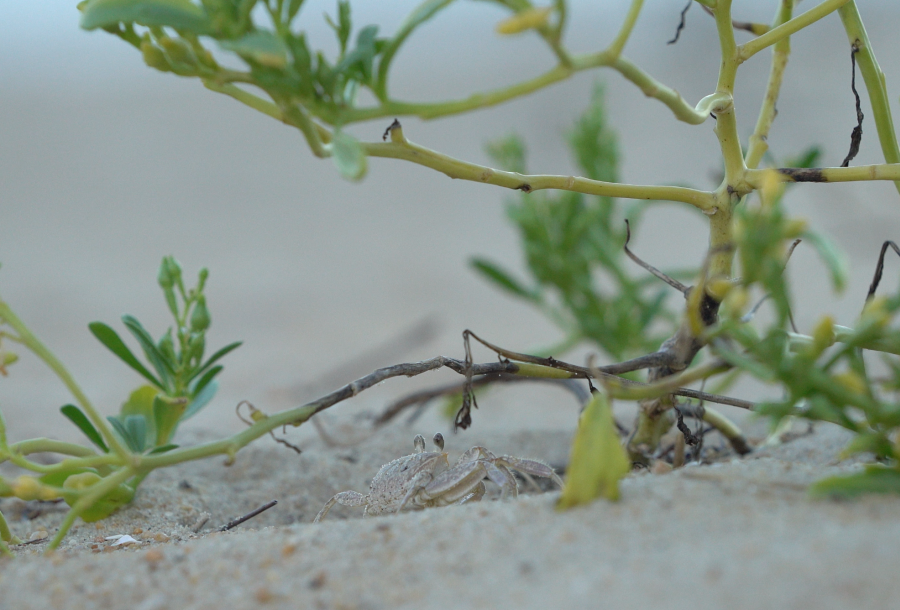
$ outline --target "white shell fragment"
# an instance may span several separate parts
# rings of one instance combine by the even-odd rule
[[[115,535],[106,537],[105,540],[116,540],[109,546],[117,546],[140,543],[139,541],[129,535]]]

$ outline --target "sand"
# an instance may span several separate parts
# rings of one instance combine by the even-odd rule
[[[350,488],[364,491],[374,467],[409,448],[410,429],[398,425],[353,448],[330,449],[314,442],[300,456],[268,442],[242,452],[230,468],[217,458],[157,472],[143,484],[133,504],[100,524],[79,524],[56,554],[42,558],[40,543],[15,547],[16,560],[0,560],[0,606],[7,608],[365,608],[619,608],[642,607],[693,608],[888,608],[900,593],[895,562],[900,531],[900,506],[893,497],[869,497],[853,502],[808,500],[804,488],[817,478],[858,467],[833,458],[848,436],[830,425],[820,425],[815,433],[776,447],[757,450],[749,458],[686,467],[669,474],[634,473],[623,481],[621,502],[600,501],[565,513],[553,509],[559,492],[525,493],[512,502],[487,499],[475,504],[364,518],[361,510],[338,507],[320,524],[309,523],[332,492]],[[454,448],[482,442],[498,451],[543,458],[559,467],[566,454],[567,435],[559,432],[478,435],[477,431],[449,438]],[[20,536],[54,528],[64,514],[56,507],[5,499],[0,506]],[[227,533],[214,531],[228,520],[274,498],[279,505]],[[117,546],[107,537],[130,534],[137,543]]]

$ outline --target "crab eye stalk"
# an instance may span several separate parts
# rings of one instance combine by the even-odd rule
[[[433,440],[434,445],[438,448],[439,451],[443,451],[444,447],[444,439],[441,433],[438,432],[434,435]]]
[[[414,439],[414,448],[416,453],[420,453],[424,452],[425,446],[425,438],[421,435],[416,435]]]

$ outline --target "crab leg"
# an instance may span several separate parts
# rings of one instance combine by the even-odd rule
[[[317,523],[324,518],[335,503],[350,507],[367,506],[367,496],[355,491],[345,491],[337,494],[330,499],[321,510],[314,519],[314,523]]]
[[[480,501],[483,497],[485,493],[485,488],[484,483],[480,482],[473,491],[461,499],[457,504],[462,505],[471,502],[475,502]]]
[[[476,447],[464,453],[453,467],[435,476],[433,480],[422,490],[422,494],[435,505],[446,505],[458,503],[477,490],[482,481],[486,476],[502,487],[504,475],[491,465],[489,460],[482,459],[478,457],[484,449]],[[514,487],[515,481],[510,477],[509,481]]]
[[[489,459],[479,460],[479,463],[485,471],[486,475],[490,480],[501,488],[501,500],[505,500],[510,497],[517,498],[518,494],[518,485],[512,472],[503,464],[497,459],[493,457]]]
[[[428,471],[422,471],[410,481],[409,490],[401,503],[397,509],[397,513],[401,512],[407,505],[408,503],[412,502],[414,508],[421,508],[425,506],[420,497],[420,493],[426,489],[432,479],[432,474]]]
[[[537,460],[519,458],[505,455],[498,458],[494,458],[494,463],[527,475],[532,475],[545,478],[549,478],[562,488],[563,482],[551,466]]]

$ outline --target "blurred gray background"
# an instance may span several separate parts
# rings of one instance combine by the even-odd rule
[[[242,426],[232,415],[233,404],[246,398],[268,412],[292,406],[382,365],[437,355],[462,356],[460,332],[468,327],[499,344],[523,351],[559,340],[559,332],[533,310],[486,285],[466,266],[470,255],[485,255],[516,270],[523,269],[517,237],[504,218],[504,189],[450,180],[431,170],[397,161],[372,159],[368,178],[356,184],[340,180],[330,161],[315,160],[296,131],[203,88],[199,82],[147,69],[136,51],[108,34],[79,30],[75,0],[5,3],[0,47],[0,294],[66,364],[104,413],[112,414],[140,380],[90,336],[86,324],[100,319],[123,331],[118,316],[132,312],[158,336],[170,322],[155,279],[160,257],[173,253],[192,278],[201,266],[209,266],[208,296],[213,319],[210,347],[243,338],[245,345],[226,359],[219,396],[191,425],[226,431]],[[688,127],[611,70],[599,70],[493,109],[431,122],[404,119],[405,134],[415,142],[474,162],[486,162],[484,143],[516,130],[530,148],[530,169],[537,173],[573,173],[563,136],[598,81],[606,85],[609,117],[619,130],[623,180],[636,183],[684,183],[709,189],[720,166],[712,121]],[[397,98],[440,101],[514,82],[552,66],[553,59],[534,34],[499,38],[492,29],[506,14],[490,4],[461,0],[414,35],[396,62],[392,85]],[[825,270],[810,249],[799,248],[789,272],[799,278],[796,319],[803,331],[825,312],[850,325],[861,306],[882,240],[900,238],[900,198],[891,183],[799,186],[788,195],[789,211],[831,234],[846,254],[855,273],[844,296],[832,296]],[[782,159],[814,143],[824,147],[824,165],[841,164],[855,123],[848,42],[836,14],[797,35],[769,146]],[[694,6],[678,45],[666,46],[678,22],[683,0],[649,0],[624,54],[694,103],[714,89],[719,60],[713,20]],[[46,434],[78,438],[56,410],[71,399],[62,385],[32,357],[24,356],[0,382],[0,400],[13,440]],[[658,266],[697,265],[705,251],[704,218],[688,207],[662,203],[648,213],[634,250]],[[859,6],[888,83],[892,111],[900,115],[900,5],[894,0],[861,1]],[[573,52],[599,50],[613,38],[629,3],[573,1],[567,39]],[[509,394],[507,411],[493,411],[485,403],[477,417],[505,426],[526,400],[543,425],[572,428],[577,406],[557,393],[521,392]],[[768,71],[769,51],[752,58],[740,71],[736,98],[741,135],[750,135]],[[392,32],[416,1],[354,2],[354,26],[378,23],[384,33]],[[333,1],[307,0],[302,21],[316,46],[334,47],[321,13],[334,13]],[[446,379],[438,374],[414,382],[397,381],[358,398],[373,409],[410,389]],[[776,1],[734,1],[736,19],[770,21]],[[871,117],[867,115],[861,152],[854,165],[882,161]],[[400,336],[426,318],[436,331],[430,340],[400,341]],[[390,121],[375,121],[352,129],[360,139],[376,140]],[[884,290],[896,290],[898,261],[890,260]]]

